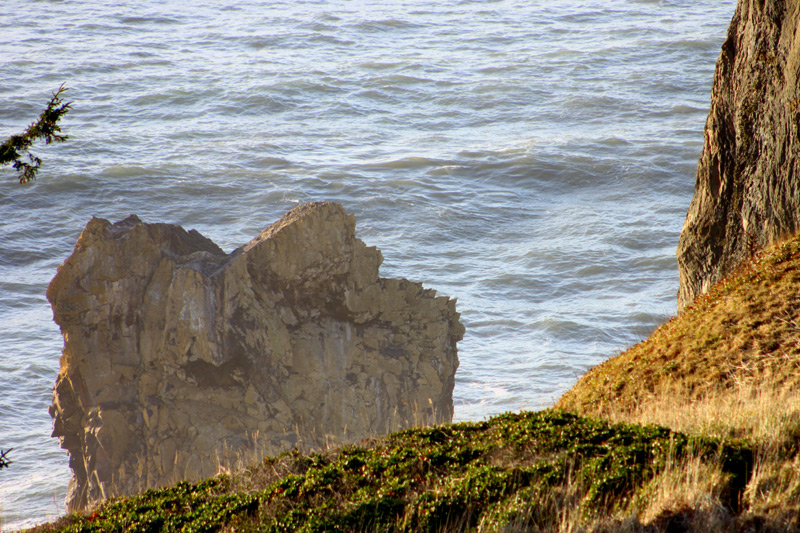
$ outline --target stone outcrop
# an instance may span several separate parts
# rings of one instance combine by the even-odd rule
[[[67,510],[78,510],[109,497],[132,493],[185,479],[194,480],[218,473],[220,467],[297,447],[311,448],[358,440],[418,423],[451,421],[457,341],[464,335],[454,301],[407,280],[379,278],[380,252],[355,237],[355,218],[338,205],[324,202],[299,206],[243,247],[227,254],[200,233],[165,224],[146,224],[133,216],[114,224],[95,218],[90,221],[46,292],[65,341],[53,402],[54,434],[69,454],[73,475],[67,500]]]
[[[800,31],[800,0],[740,0],[718,59],[713,87],[710,114],[706,123],[704,148],[698,167],[696,189],[682,232],[677,253],[680,274],[679,309],[689,304],[757,250],[797,232],[800,227],[800,131]]]

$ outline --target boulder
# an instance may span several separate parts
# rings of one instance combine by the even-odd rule
[[[800,36],[800,0],[739,0],[717,64],[712,93],[710,113],[706,123],[704,148],[698,167],[695,192],[682,231],[677,252],[680,276],[678,306],[681,310],[755,252],[796,232],[800,226]]]
[[[74,250],[49,285],[47,295],[65,342],[50,412],[54,419],[54,435],[68,452],[73,476],[67,498],[68,511],[81,510],[109,497],[130,494],[182,480],[196,480],[218,473],[220,469],[297,447],[312,449],[353,441],[418,424],[449,422],[452,416],[454,376],[458,363],[456,345],[464,333],[454,301],[408,280],[379,278],[380,252],[355,237],[355,219],[337,204],[322,202],[297,207],[250,242],[228,254],[202,235],[173,225],[143,223],[135,215],[114,224],[102,219],[92,218],[80,236]]]

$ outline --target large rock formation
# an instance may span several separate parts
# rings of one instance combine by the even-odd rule
[[[798,155],[800,151],[800,31],[800,0],[740,0],[718,60],[712,94],[711,109],[706,125],[704,150],[698,167],[696,189],[682,232],[677,254],[680,273],[679,309],[687,305],[754,252],[800,230],[800,172]]]
[[[456,345],[464,331],[453,301],[410,281],[378,278],[381,253],[355,237],[355,219],[334,203],[313,203],[293,210],[245,246],[227,254],[199,233],[164,224],[144,224],[135,215],[113,225],[104,219],[92,219],[46,291],[65,341],[51,412],[55,419],[53,433],[69,454],[73,477],[67,500],[67,509],[78,510],[108,497],[131,493],[185,479],[194,480],[217,473],[221,465],[299,446],[316,447],[360,439],[417,423],[450,421],[457,358]]]

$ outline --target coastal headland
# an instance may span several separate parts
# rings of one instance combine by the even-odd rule
[[[588,372],[552,409],[536,413],[508,413],[484,421],[413,428],[356,444],[304,453],[292,451],[195,483],[186,482],[103,503],[83,514],[71,514],[36,531],[800,531],[800,301],[800,239],[797,222],[800,205],[796,154],[800,153],[800,119],[798,85],[800,0],[740,0],[718,63],[696,189],[677,252],[681,272],[680,313],[657,329],[649,338]]]
[[[312,453],[289,452],[197,483],[186,483],[106,502],[89,512],[69,515],[34,531],[696,531],[797,531],[799,526],[800,397],[797,393],[800,355],[800,238],[795,238],[761,253],[644,341],[589,372],[550,411],[509,413],[483,421],[410,429],[381,438]]]

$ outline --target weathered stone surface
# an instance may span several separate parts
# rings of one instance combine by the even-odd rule
[[[680,273],[679,310],[687,305],[754,252],[797,231],[800,226],[800,132],[800,31],[800,0],[739,0],[727,37],[718,60],[713,88],[710,113],[706,124],[704,149],[698,167],[696,189],[682,232],[677,253]]]
[[[185,479],[194,480],[217,473],[221,465],[298,446],[315,447],[360,439],[418,423],[451,421],[454,375],[458,364],[456,346],[464,331],[453,301],[410,281],[379,278],[380,252],[355,237],[355,219],[337,204],[315,202],[293,210],[245,246],[227,254],[197,232],[166,224],[145,224],[133,216],[114,224],[93,218],[79,238],[72,256],[61,266],[46,292],[65,341],[51,412],[55,419],[53,433],[69,454],[73,477],[67,500],[68,510],[77,510],[111,496],[131,493]]]

